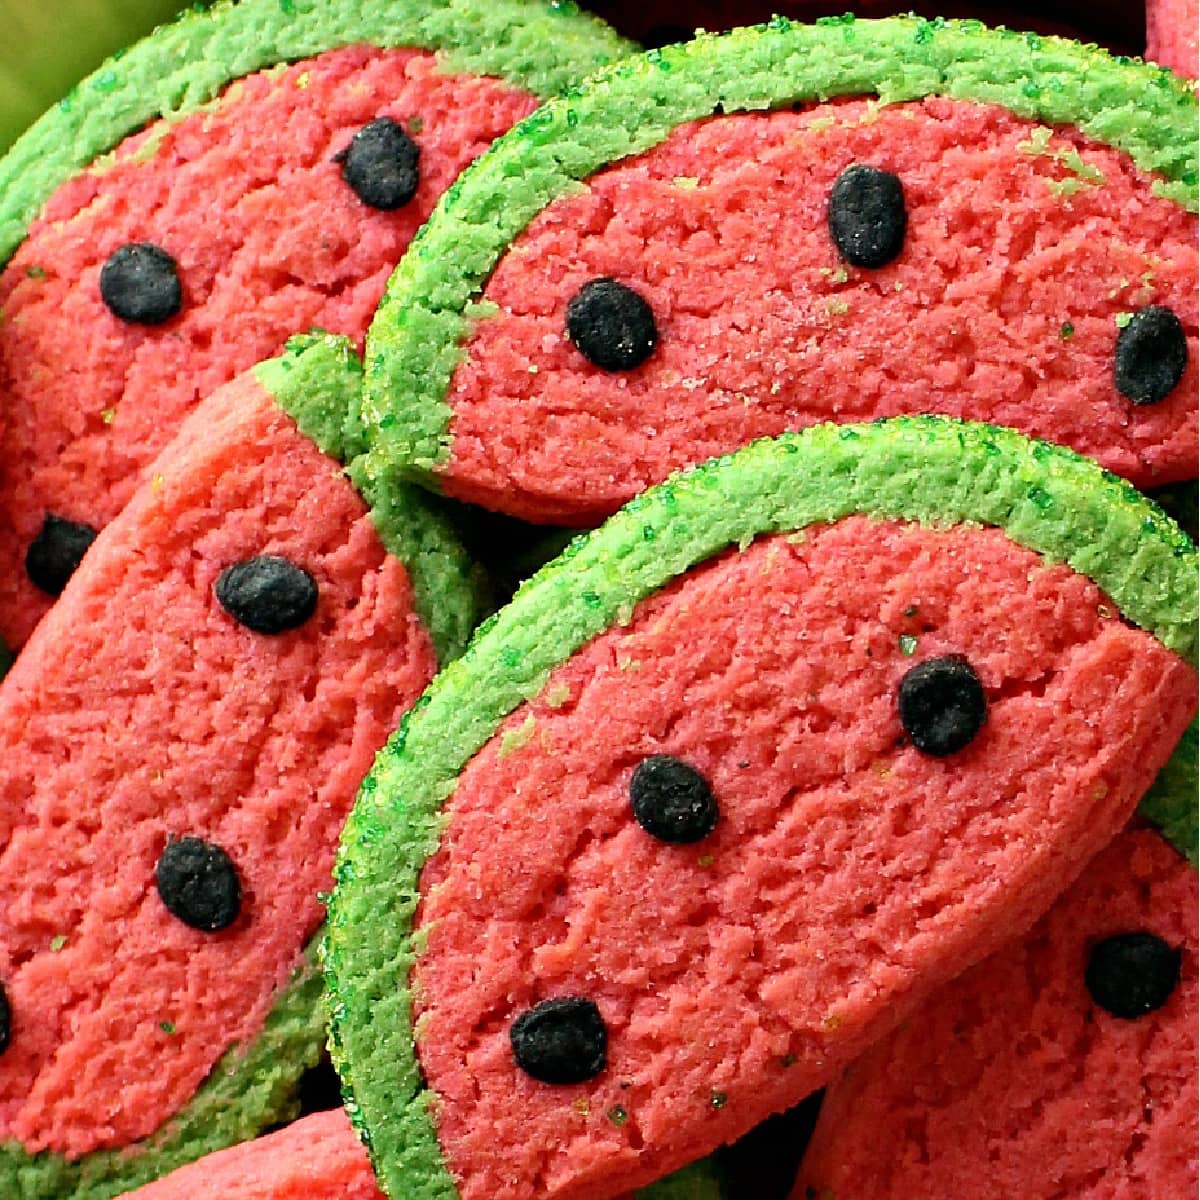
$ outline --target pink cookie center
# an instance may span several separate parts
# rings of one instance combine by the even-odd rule
[[[499,313],[479,324],[450,390],[452,451],[443,479],[452,494],[537,521],[592,522],[679,467],[735,449],[749,440],[826,420],[853,421],[929,411],[996,423],[1075,448],[1143,486],[1194,477],[1197,469],[1197,278],[1195,217],[1151,193],[1151,181],[1121,154],[1064,131],[1041,130],[999,108],[942,99],[892,106],[852,100],[795,112],[731,116],[680,127],[658,148],[596,174],[582,190],[550,205],[508,251],[484,291]],[[838,174],[855,162],[890,171],[901,180],[909,221],[897,260],[875,270],[845,265],[829,233],[826,208]],[[610,276],[641,293],[654,311],[660,342],[649,359],[632,371],[609,373],[592,365],[565,336],[567,304],[585,282]],[[1185,329],[1191,356],[1184,378],[1166,400],[1139,408],[1115,390],[1114,356],[1121,317],[1149,304],[1172,308]]]
[[[127,1200],[385,1200],[376,1184],[366,1153],[341,1109],[315,1114],[263,1138],[206,1157],[128,1195]]]
[[[1096,1197],[1182,1197],[1196,1193],[1197,1057],[1197,876],[1195,870],[1152,830],[1125,833],[1096,859],[1077,883],[1021,943],[1005,949],[944,990],[905,1027],[867,1055],[829,1094],[795,1200],[813,1195],[885,1200],[907,1195],[933,1200]],[[1181,981],[1164,1006],[1135,1020],[1118,1020],[1094,1004],[1084,981],[1090,951],[1103,938],[1144,931],[1183,951]]]

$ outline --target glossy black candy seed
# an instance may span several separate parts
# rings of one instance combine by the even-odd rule
[[[657,839],[674,844],[690,844],[701,840],[711,833],[718,819],[718,806],[708,781],[694,768],[677,758],[665,755],[648,757],[639,763],[631,778],[629,790],[633,813],[640,826]]]
[[[842,257],[852,265],[864,268],[880,268],[895,259],[902,250],[907,226],[907,214],[902,184],[895,174],[863,164],[854,164],[843,170],[834,183],[828,205],[828,223],[831,235]]]
[[[316,582],[306,570],[279,556],[259,556],[233,564],[222,572],[215,585],[215,594],[222,607],[239,623],[255,632],[274,635],[299,627],[315,613],[318,596]]]
[[[1115,383],[1118,391],[1137,405],[1149,405],[1163,400],[1181,381],[1188,362],[1188,347],[1185,333],[1179,320],[1170,309],[1160,306],[1149,306],[1139,310],[1118,334],[1114,366]]]
[[[583,355],[596,366],[611,372],[632,370],[647,360],[657,344],[658,336],[654,315],[647,301],[633,289],[611,278],[603,277],[586,282],[569,302],[567,308],[567,331],[572,341]]]
[[[515,1061],[521,1070],[539,1081],[552,1084],[577,1084],[593,1078],[605,1069],[607,1058],[607,1028],[595,1003],[585,997],[565,997],[543,1001],[519,1016],[510,1026],[510,1041]]]
[[[158,862],[155,875],[157,890],[167,910],[190,927],[207,932],[215,932],[228,927],[237,919],[241,904],[241,889],[234,863],[222,848],[195,837],[185,837],[169,841]]]
[[[0,983],[0,1055],[8,1048],[11,1040],[11,1029],[12,1019],[11,1008],[4,985]]]
[[[978,675],[964,656],[953,654],[926,660],[910,668],[902,678],[898,691],[899,716],[904,729],[918,750],[932,756],[943,757],[963,749],[974,739],[986,721],[987,709],[986,697]]]
[[[388,117],[381,117],[370,122],[359,130],[347,147],[335,156],[334,161],[341,164],[342,177],[363,202],[370,207],[385,211],[393,211],[409,203],[416,193],[419,183],[419,148],[399,123]]]
[[[182,292],[176,262],[165,250],[151,243],[130,243],[120,247],[110,255],[100,272],[100,290],[102,299],[113,314],[127,323],[158,325],[176,315],[182,307]]]
[[[53,596],[59,596],[97,535],[96,530],[86,524],[47,514],[41,530],[28,547],[25,558],[26,573],[31,582],[42,591]]]
[[[1170,947],[1163,939],[1145,932],[1132,932],[1112,936],[1096,944],[1091,951],[1085,977],[1087,987],[1095,1003],[1117,1018],[1133,1020],[1162,1007],[1178,985],[1181,973],[1181,951]]]

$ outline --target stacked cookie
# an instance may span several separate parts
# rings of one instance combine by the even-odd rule
[[[536,101],[625,49],[591,19],[527,4],[281,9],[250,1],[191,18],[134,53],[108,115],[129,131],[157,110],[141,89],[184,46],[190,64],[161,85],[180,112],[76,175],[111,136],[74,108],[47,118],[6,162],[3,470],[8,521],[3,629],[21,653],[0,691],[0,733],[9,743],[0,960],[7,1042],[0,1065],[6,1195],[108,1197],[284,1117],[325,1027],[309,957],[338,832],[347,818],[323,948],[329,1038],[363,1156],[343,1120],[324,1116],[147,1188],[149,1196],[220,1194],[590,1198],[717,1195],[722,1182],[706,1158],[768,1116],[837,1081],[799,1195],[858,1195],[858,1166],[888,1111],[914,1114],[888,1152],[945,1174],[869,1171],[881,1195],[959,1193],[997,1139],[1073,1194],[1122,1164],[1135,1195],[1184,1195],[1196,1177],[1180,1133],[1194,1126],[1195,928],[1180,916],[1196,877],[1176,851],[1194,837],[1196,552],[1184,533],[1136,490],[1196,478],[1196,96],[1170,73],[1061,40],[917,18],[769,24],[625,59],[535,110]],[[1017,999],[983,1019],[980,1000],[1032,961],[1030,995],[1055,1001],[1038,1046],[1061,1047],[1068,1029],[1122,1021],[1119,1056],[1155,1101],[1057,1161],[1039,1149],[1065,1122],[1020,1111],[1022,1060],[996,1065],[1000,1090],[951,1091],[977,1139],[914,1134],[962,1037],[988,1059],[1029,1016]],[[593,527],[479,628],[480,586],[442,505],[428,491],[525,521]],[[1067,1114],[1102,1102],[1112,1050],[1072,1043],[1053,1091]],[[303,1173],[309,1139],[326,1165]]]

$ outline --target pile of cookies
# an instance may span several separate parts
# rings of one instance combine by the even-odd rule
[[[1197,1055],[1197,97],[1182,74],[1063,38],[924,17],[784,19],[641,52],[599,19],[558,0],[244,0],[187,13],[81,83],[0,161],[0,631],[12,656],[0,700],[0,1196],[23,1200],[198,1197],[433,1200],[739,1200],[777,1187],[724,1148],[825,1088],[820,1115],[792,1187],[794,1200],[1195,1195]],[[345,1106],[312,1113],[312,1084],[328,1047]],[[1165,60],[1192,30],[1164,6],[1150,31]]]

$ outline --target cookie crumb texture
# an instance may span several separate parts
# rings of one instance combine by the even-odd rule
[[[328,890],[337,836],[371,758],[436,670],[431,640],[415,614],[409,577],[400,562],[387,555],[360,497],[335,462],[321,453],[248,375],[220,390],[195,413],[121,516],[102,533],[62,598],[38,629],[4,683],[0,718],[0,977],[11,1007],[11,1040],[0,1058],[0,1140],[75,1158],[99,1149],[125,1146],[160,1129],[187,1104],[231,1045],[250,1046],[323,916],[317,894]],[[214,587],[226,566],[261,553],[300,563],[318,585],[316,612],[298,628],[265,636],[240,624],[219,604]],[[174,864],[170,850],[200,847],[200,868]]]
[[[942,530],[857,516],[797,534],[776,534],[689,571],[556,669],[536,699],[511,714],[458,778],[440,848],[423,869],[413,989],[420,1059],[445,1160],[462,1196],[588,1200],[640,1185],[726,1142],[820,1086],[936,988],[1029,926],[1126,820],[1178,738],[1193,706],[1194,671],[1150,635],[1125,624],[1095,585],[1066,567],[1049,565],[996,530],[960,526]],[[925,755],[905,738],[896,691],[915,663],[952,654],[967,657],[986,691],[986,720],[966,746],[942,758]],[[512,1023],[541,1003],[561,996],[594,1003],[606,1030],[605,1066],[586,1083],[539,1083],[513,1061]],[[709,783],[720,812],[709,834],[693,844],[669,845],[639,825],[629,793],[638,764],[658,754],[685,761]]]
[[[466,165],[537,103],[523,91],[493,79],[445,73],[430,52],[351,47],[237,80],[214,104],[173,123],[158,121],[54,194],[0,278],[0,399],[5,410],[0,458],[0,637],[19,647],[51,601],[26,576],[23,557],[48,512],[98,528],[114,518],[136,489],[146,467],[198,401],[244,369],[278,352],[289,335],[314,326],[361,340],[393,267],[443,191]],[[337,158],[362,127],[383,114],[396,119],[420,149],[419,182],[410,202],[388,213],[366,205],[345,180]],[[181,309],[155,326],[128,322],[109,309],[100,291],[101,272],[111,255],[130,244],[155,246],[177,264]]]
[[[1198,61],[1200,35],[1197,0],[1146,0],[1147,59],[1161,64],[1190,79],[1195,79],[1200,72]]]
[[[1031,933],[950,985],[894,1035],[869,1052],[830,1089],[793,1200],[893,1200],[917,1195],[926,1200],[1008,1200],[1015,1195],[1060,1200],[1085,1196],[1099,1200],[1185,1200],[1197,1191],[1197,873],[1160,836],[1145,828],[1125,833],[1103,852]],[[1119,1020],[1094,1003],[1084,980],[1090,952],[1103,938],[1143,930],[1183,950],[1179,983],[1163,1006],[1134,1020]]]
[[[314,1114],[266,1137],[213,1154],[129,1194],[124,1200],[385,1200],[376,1184],[366,1153],[341,1109]]]
[[[1152,193],[1152,179],[1121,153],[1068,130],[1037,127],[996,106],[934,98],[891,106],[855,99],[768,114],[738,114],[680,126],[657,148],[602,170],[576,191],[551,203],[515,241],[486,284],[483,299],[497,307],[477,324],[450,387],[449,459],[436,469],[447,493],[533,521],[594,522],[679,467],[734,449],[749,440],[826,420],[855,421],[930,411],[1008,426],[1071,447],[1142,486],[1193,477],[1197,470],[1197,277],[1195,216]],[[612,278],[646,298],[658,333],[654,352],[635,369],[612,373],[593,365],[567,335],[567,306],[583,286],[596,278]],[[856,163],[893,174],[902,186],[906,221],[897,258],[876,267],[856,267],[842,257],[830,228],[830,199],[841,174]],[[1117,387],[1114,364],[1121,323],[1150,304],[1169,308],[1183,325],[1188,359],[1181,380],[1158,403],[1138,406]]]

